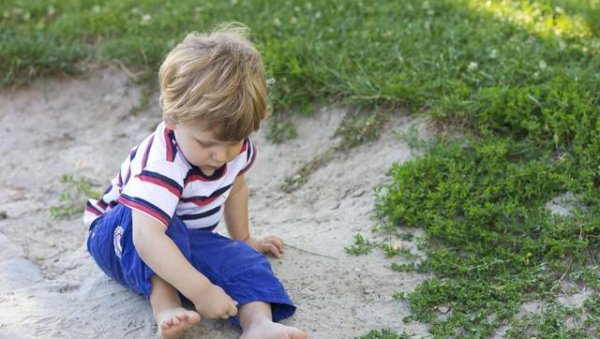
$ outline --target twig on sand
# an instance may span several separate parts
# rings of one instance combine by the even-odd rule
[[[313,255],[330,259],[338,261],[337,260],[339,259],[337,258],[326,255],[313,252],[309,251],[293,245],[291,245],[288,243],[286,243],[285,247],[290,247],[299,251]]]

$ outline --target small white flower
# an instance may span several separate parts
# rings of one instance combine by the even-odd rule
[[[470,62],[467,68],[468,71],[474,71],[478,69],[478,63],[474,62]]]
[[[539,61],[538,66],[541,69],[539,70],[543,70],[547,68],[547,64],[544,60],[540,60],[542,61]]]
[[[321,12],[320,11],[315,14],[315,19],[319,19],[321,16]]]
[[[96,5],[92,7],[92,12],[97,14],[101,12],[101,7],[97,5]]]
[[[435,15],[435,11],[431,9],[430,8],[427,12],[428,17],[429,16],[433,16]]]
[[[496,49],[492,49],[491,51],[490,49],[490,53],[489,56],[491,59],[495,59],[497,56],[497,51]]]
[[[149,14],[144,14],[141,19],[141,20],[140,24],[143,25],[147,25],[149,24],[151,19],[151,15]]]
[[[279,18],[274,18],[273,23],[274,25],[278,27],[281,26],[281,22]]]
[[[266,80],[266,85],[269,87],[271,87],[275,85],[276,81],[274,78],[270,78]]]
[[[539,78],[539,72],[536,71],[533,75],[533,76],[535,79]]]
[[[565,13],[564,12],[564,9],[560,7],[556,6],[554,9],[556,13],[561,14]]]
[[[51,5],[47,8],[47,13],[49,16],[53,16],[56,12],[55,6]]]
[[[298,20],[297,19],[296,17],[292,17],[290,20],[291,25],[292,24],[296,24]]]

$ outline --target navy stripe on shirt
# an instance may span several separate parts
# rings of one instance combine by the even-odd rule
[[[209,216],[213,215],[220,211],[221,207],[222,206],[217,206],[217,207],[205,212],[194,214],[180,215],[179,217],[183,220],[195,220],[205,218]]]
[[[209,196],[202,196],[182,197],[180,200],[183,202],[202,202],[206,200],[213,199],[219,196],[228,190],[233,185],[229,185],[225,186],[215,191]]]
[[[139,179],[146,182],[150,182],[165,188],[178,197],[180,197],[182,193],[183,189],[177,182],[170,178],[155,172],[146,170],[142,170],[142,171],[138,176]]]

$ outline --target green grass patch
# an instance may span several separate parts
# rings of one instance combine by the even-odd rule
[[[432,92],[437,96],[425,102],[425,110],[441,123],[462,127],[470,136],[463,140],[439,140],[428,147],[428,153],[416,160],[393,167],[390,172],[393,183],[381,189],[378,210],[383,219],[394,225],[423,228],[426,233],[426,259],[413,268],[410,264],[396,265],[395,270],[431,271],[436,275],[404,297],[413,313],[408,319],[431,323],[430,332],[437,337],[459,336],[482,337],[493,335],[504,323],[515,323],[507,333],[517,338],[525,327],[529,336],[592,337],[598,333],[593,321],[568,325],[566,320],[574,316],[571,308],[555,306],[517,326],[515,317],[524,301],[539,300],[552,305],[556,296],[565,293],[562,282],[569,281],[599,291],[598,254],[600,247],[599,205],[600,165],[600,98],[598,70],[600,51],[596,23],[589,17],[597,17],[598,3],[577,1],[468,1],[453,7],[447,2],[431,2],[424,6],[432,17],[440,16],[447,20],[431,20],[428,54],[441,74],[428,85],[439,84]],[[554,216],[544,207],[548,200],[566,192],[572,192],[583,207],[566,217]],[[478,30],[467,30],[464,25],[477,26]],[[440,35],[445,37],[446,44],[438,43]],[[450,310],[442,317],[439,309]]]
[[[573,191],[583,201],[596,200],[599,196],[597,190],[587,191],[591,183],[575,177],[567,160],[556,159],[553,152],[544,152],[527,142],[498,138],[488,138],[438,144],[421,158],[402,165],[395,165],[390,172],[394,183],[383,190],[378,206],[378,212],[393,224],[425,228],[427,238],[426,259],[414,270],[435,272],[435,278],[420,285],[407,297],[412,313],[411,319],[432,323],[431,332],[441,337],[455,334],[457,329],[470,336],[489,336],[503,323],[511,321],[524,301],[534,299],[551,300],[562,291],[561,282],[567,279],[597,289],[598,267],[594,259],[600,249],[600,226],[597,214],[589,209],[575,211],[572,217],[553,216],[545,207],[546,202],[564,191]],[[436,316],[437,308],[451,307],[452,312],[445,320]],[[414,269],[409,265],[398,265],[397,269],[403,271]]]

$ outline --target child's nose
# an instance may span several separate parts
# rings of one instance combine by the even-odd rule
[[[215,152],[213,156],[214,159],[219,162],[227,162],[230,158],[232,155],[232,148],[230,147],[225,146],[223,147],[219,147]]]

